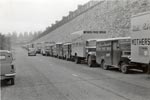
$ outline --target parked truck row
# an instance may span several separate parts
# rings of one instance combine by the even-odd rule
[[[142,72],[149,72],[150,70],[150,12],[146,12],[139,14],[131,17],[131,36],[127,37],[117,37],[113,38],[109,36],[109,35],[106,30],[98,31],[88,30],[83,30],[72,33],[70,35],[71,40],[66,42],[47,42],[47,44],[38,43],[30,44],[32,46],[34,45],[35,49],[36,47],[38,52],[45,52],[45,55],[47,55],[61,59],[71,60],[78,64],[83,62],[87,63],[89,67],[96,66],[100,66],[104,69],[107,70],[111,67],[115,67],[119,69],[121,72],[126,73],[131,69],[140,69],[144,71]],[[39,50],[43,50],[44,51],[39,51]]]

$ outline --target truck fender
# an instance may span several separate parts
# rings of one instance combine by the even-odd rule
[[[121,57],[120,61],[119,61],[118,65],[121,65],[122,61],[123,62],[127,64],[129,64],[131,60],[129,58],[125,57]]]
[[[93,59],[91,60],[96,60],[96,53],[94,52],[88,52],[87,58],[87,60],[89,56]]]

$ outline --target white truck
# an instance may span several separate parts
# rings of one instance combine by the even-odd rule
[[[86,31],[80,30],[82,31],[78,31],[71,34],[73,38],[72,41],[71,49],[72,49],[71,55],[73,60],[76,62],[74,63],[81,63],[81,61],[84,61],[89,63],[87,64],[91,67],[93,66],[93,65],[92,61],[96,61],[95,60],[91,60],[95,58],[91,58],[94,56],[90,57],[92,56],[90,55],[95,55],[96,47],[96,39],[99,38],[104,38],[108,37],[106,35],[106,31]],[[88,59],[89,60],[91,61],[88,62]]]
[[[132,16],[131,21],[131,62],[133,62],[137,64],[138,66],[146,68],[145,72],[146,71],[148,70],[146,69],[150,67],[150,12],[145,12],[143,13],[142,13]]]
[[[65,42],[67,43],[63,43],[63,58],[67,60],[71,60],[71,43],[69,42]]]

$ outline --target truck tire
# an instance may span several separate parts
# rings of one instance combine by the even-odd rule
[[[93,64],[94,66],[92,59],[91,61],[91,56],[89,56],[88,59],[88,65],[89,67],[93,67]]]
[[[109,68],[109,66],[107,66],[104,60],[101,62],[101,66],[104,70],[108,70]]]
[[[75,63],[78,64],[80,63],[80,58],[76,56],[75,59]]]
[[[129,70],[128,67],[128,65],[126,63],[122,62],[120,68],[121,72],[125,74],[127,74]]]
[[[66,60],[69,61],[69,58],[66,57]]]
[[[143,67],[142,69],[143,73],[148,73],[148,67]]]

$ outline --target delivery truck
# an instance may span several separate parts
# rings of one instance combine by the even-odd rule
[[[108,70],[110,67],[114,67],[119,69],[120,70],[122,71],[120,72],[127,73],[128,69],[130,68],[131,69],[137,67],[132,65],[127,68],[125,70],[123,64],[128,64],[130,63],[131,53],[131,38],[129,37],[116,37],[118,38],[113,38],[101,39],[97,40],[96,45],[96,63],[101,66],[104,70]]]
[[[46,56],[50,56],[51,46],[52,45],[56,43],[54,42],[43,42],[46,43],[42,46],[44,46],[43,49],[43,53],[44,51]]]
[[[50,56],[55,57],[57,57],[56,48],[56,44],[55,43],[50,45],[50,51],[49,49]]]
[[[93,42],[98,38],[105,38],[107,37],[106,32],[107,31],[86,31],[80,30],[82,31],[78,31],[71,34],[74,38],[72,40],[72,50],[71,54],[73,59],[75,62],[75,63],[79,64],[78,63],[84,62],[88,63],[88,64],[91,68],[93,65],[93,60],[92,60],[93,58],[89,55],[93,55],[96,53],[94,53],[96,49],[96,42]],[[90,41],[91,39],[92,40],[91,42],[93,43],[90,43]],[[88,61],[89,59],[89,63]]]
[[[144,13],[140,13],[132,16],[131,19],[131,40],[132,38],[131,47],[131,60],[132,62],[137,64],[140,67],[145,69],[145,71],[148,71],[150,66],[150,12],[142,12]]]
[[[96,63],[100,65],[101,65],[102,68],[106,70],[110,68],[111,67],[115,67],[119,68],[121,72],[126,73],[128,73],[130,69],[139,69],[143,71],[144,72],[150,72],[150,12],[145,12],[132,16],[131,19],[131,35],[130,39],[125,37],[122,37],[102,39],[98,40],[96,44]]]

